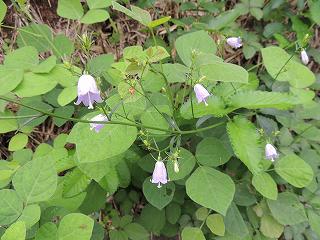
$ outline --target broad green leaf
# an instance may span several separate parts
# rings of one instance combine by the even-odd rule
[[[44,24],[38,24],[32,23],[27,26],[22,27],[18,28],[19,34],[17,38],[17,42],[19,47],[21,48],[25,46],[32,46],[38,50],[40,52],[51,50],[52,46],[52,32],[48,25]]]
[[[236,9],[229,10],[222,13],[217,17],[213,17],[211,21],[210,19],[208,26],[210,30],[219,30],[229,25],[229,24],[234,22],[242,13],[240,10],[240,8],[234,8]]]
[[[33,73],[49,73],[56,65],[56,60],[57,60],[55,56],[50,56],[50,57],[41,62],[39,65],[35,66],[32,70]]]
[[[0,23],[2,22],[5,16],[7,11],[7,7],[5,3],[4,4],[3,0],[0,0]]]
[[[229,99],[231,106],[235,108],[243,108],[252,109],[265,108],[288,109],[293,107],[294,105],[299,103],[297,98],[293,96],[286,93],[275,92],[253,91],[239,91]]]
[[[58,239],[61,240],[75,240],[73,239],[82,240],[90,240],[92,233],[94,222],[91,218],[87,216],[80,213],[72,213],[65,216],[64,216],[59,225],[58,232]]]
[[[89,72],[95,76],[100,76],[98,77],[104,76],[102,77],[107,77],[107,72],[111,67],[111,66],[114,62],[114,56],[111,54],[102,54],[95,57],[88,61],[87,66]]]
[[[1,117],[13,117],[14,115],[11,111],[7,110],[6,110],[2,113],[1,111],[0,114],[0,133],[5,133],[16,130],[18,128],[18,124],[16,119],[1,119]]]
[[[226,216],[224,220],[226,229],[227,232],[234,237],[239,237],[239,239],[245,239],[243,238],[250,234],[249,233],[246,223],[244,221],[242,216],[237,207],[234,203],[232,203],[227,212]]]
[[[309,223],[311,227],[312,230],[319,236],[320,236],[320,215],[316,213],[313,209],[308,209],[307,212]]]
[[[271,176],[267,173],[265,172],[261,172],[256,175],[253,176],[252,180],[252,184],[258,192],[268,199],[276,200],[277,199],[278,191],[277,186],[275,182]]]
[[[275,169],[278,174],[285,180],[289,183],[296,187],[301,188],[306,186],[312,181],[313,177],[313,171],[311,167],[302,159],[293,153],[282,158],[276,162]]]
[[[179,159],[178,157],[179,172],[175,172],[174,169],[174,162],[169,160],[167,163],[167,168],[168,176],[171,181],[182,179],[192,172],[193,169],[196,163],[196,160],[192,153],[187,150],[183,148],[180,148]]]
[[[141,116],[141,123],[147,126],[153,126],[156,121],[157,123],[157,128],[168,129],[170,127],[167,120],[157,111],[153,108],[151,107],[145,111],[144,112]],[[159,136],[162,134],[166,134],[162,131],[158,130],[154,130],[150,129],[149,132],[153,134],[158,134]]]
[[[234,64],[215,61],[217,62],[205,65],[200,66],[200,72],[204,77],[205,75],[205,80],[209,82],[215,82],[219,81],[224,82],[231,82],[248,83],[248,73],[245,69],[240,66]]]
[[[23,221],[25,224],[27,229],[31,228],[34,225],[40,220],[41,210],[39,206],[40,205],[35,204],[33,205],[29,205],[25,207],[21,215],[18,219],[18,221]]]
[[[24,78],[22,82],[14,89],[14,93],[18,95],[20,97],[30,97],[34,96],[41,95],[48,92],[54,88],[57,84],[57,82],[53,81],[52,80],[48,78],[46,74],[37,74],[30,72],[28,72],[24,74]]]
[[[205,221],[209,214],[209,213],[208,209],[204,207],[200,207],[200,209],[199,207],[195,213],[196,218],[201,221]]]
[[[277,239],[281,236],[282,232],[283,234],[284,226],[277,222],[272,216],[268,215],[264,215],[261,219],[261,224],[260,231],[266,236],[270,238],[274,238]]]
[[[81,4],[80,0],[58,0],[58,3],[57,14],[62,17],[77,20],[75,19],[79,19],[83,16],[84,12],[83,8]]]
[[[227,210],[231,203],[235,192],[235,186],[231,178],[227,175],[221,172],[209,167],[202,166],[197,168],[194,173],[190,176],[186,182],[186,191],[188,196],[194,201],[199,204],[203,206],[214,210],[223,215],[226,215]]]
[[[232,111],[234,109],[226,108],[226,107],[224,102],[221,97],[215,96],[216,95],[211,95],[206,99],[207,101],[208,106],[207,106],[202,102],[197,104],[197,100],[194,96],[192,100],[192,103],[190,99],[181,106],[180,110],[181,116],[185,119],[192,119],[194,114],[194,118],[199,118],[208,115],[212,115],[216,117],[221,117],[228,113]],[[193,108],[193,115],[192,112],[192,106]]]
[[[0,95],[3,95],[10,92],[17,87],[19,83],[23,80],[23,70],[19,69],[15,69],[7,68],[4,66],[0,66],[0,84],[1,86],[0,91]]]
[[[156,208],[149,204],[143,208],[140,216],[138,220],[138,224],[139,223],[143,226],[150,232],[156,233],[161,231],[160,230],[165,226],[166,219],[165,218],[165,210],[160,210]]]
[[[79,75],[81,75],[81,71],[80,69],[73,66],[70,69],[65,66],[66,65],[61,64],[57,64],[52,70],[49,74],[43,75],[46,76],[53,82],[57,82],[64,87],[67,87],[76,86],[79,78]]]
[[[2,240],[25,240],[26,236],[26,227],[24,222],[19,221],[17,222],[16,222],[9,227],[2,236],[1,239]]]
[[[159,62],[161,60],[170,57],[169,53],[167,51],[164,47],[159,46],[155,46],[153,47],[149,47],[149,48],[145,50],[145,52],[148,58],[148,61],[151,63]]]
[[[219,236],[224,236],[225,232],[225,226],[223,218],[223,216],[219,214],[212,214],[208,216],[206,220],[206,224],[212,233]]]
[[[181,206],[178,204],[174,202],[171,202],[166,208],[166,217],[169,223],[174,224],[178,221],[181,215]]]
[[[60,127],[68,121],[67,119],[71,117],[72,117],[73,114],[75,109],[74,106],[67,106],[63,107],[55,108],[54,113],[58,116],[63,117],[66,119],[54,117],[53,119],[53,123],[57,126]]]
[[[67,197],[72,197],[84,191],[90,183],[91,181],[92,180],[88,177],[77,168],[76,168],[70,172],[64,177],[63,192],[63,197],[69,198]]]
[[[60,106],[65,106],[74,100],[77,96],[77,86],[72,86],[70,87],[64,88],[59,95],[57,100]]]
[[[109,231],[109,239],[112,240],[128,240],[128,236],[126,232],[122,230],[113,229]]]
[[[280,224],[285,225],[294,225],[308,220],[305,212],[304,207],[300,202],[298,198],[295,194],[288,192],[283,192],[278,195],[278,199],[276,200],[272,200],[268,199],[267,202],[272,214],[272,215]]]
[[[57,57],[62,58],[68,56],[72,56],[70,55],[74,52],[75,48],[73,43],[69,38],[62,34],[55,36],[53,40],[53,44],[54,46],[52,50],[53,50],[53,52]]]
[[[318,24],[320,24],[320,18],[319,14],[320,8],[320,2],[318,1],[308,1],[308,3],[310,11],[311,17],[314,22]]]
[[[48,200],[54,193],[56,189],[57,185],[57,177],[53,159],[47,156],[38,157],[27,163],[19,169],[14,176],[12,181],[15,188],[18,194],[25,202],[30,203],[38,202]]]
[[[149,28],[153,28],[158,26],[167,22],[171,19],[171,16],[165,16],[167,17],[162,17],[162,18],[151,21],[148,25]]]
[[[177,63],[171,64],[172,63],[167,63],[162,65],[163,67],[163,72],[165,75],[169,83],[181,82],[182,83],[186,82],[187,80],[186,76],[189,71],[189,69],[185,66],[181,64]]]
[[[310,86],[315,80],[315,76],[307,67],[302,64],[297,62],[290,58],[293,58],[286,51],[279,47],[272,46],[265,48],[261,49],[264,64],[269,74],[274,78],[279,81],[285,81],[289,82],[291,86],[298,88],[304,88]]]
[[[11,151],[16,151],[21,149],[25,147],[28,142],[28,136],[25,134],[20,133],[12,137],[9,143],[9,145],[8,149]]]
[[[253,123],[242,117],[235,117],[233,120],[228,122],[227,126],[227,130],[231,144],[236,155],[248,168],[253,174],[257,174],[262,171],[262,167],[260,162],[262,159],[262,151],[259,139],[259,135]]]
[[[23,47],[16,50],[15,50],[7,55],[6,56],[4,61],[4,65],[11,68],[29,70],[36,66],[39,63],[38,54],[37,50],[33,47],[29,46],[25,47]]]
[[[91,9],[81,18],[80,22],[86,24],[91,24],[100,22],[104,22],[106,20],[110,17],[109,13],[105,10],[99,9]]]
[[[57,240],[57,228],[55,224],[51,222],[48,222],[42,225],[41,226],[37,232],[35,238],[35,240]]]
[[[217,49],[216,45],[212,38],[208,35],[208,33],[202,30],[201,31],[191,32],[193,33],[188,33],[179,37],[176,41],[175,44],[176,49],[179,56],[182,61],[186,66],[190,66],[192,62],[192,55],[195,54],[195,55],[201,53],[215,53]]]
[[[109,7],[112,3],[112,1],[110,0],[87,0],[87,3],[90,9],[104,8]]]
[[[136,127],[128,126],[120,124],[107,124],[101,129],[99,133],[94,131],[90,130],[90,125],[87,123],[77,123],[73,128],[68,138],[68,141],[77,145],[76,149],[78,161],[81,163],[90,163],[104,160],[104,159],[113,157],[122,153],[128,149],[132,144],[135,140],[137,135],[137,131]],[[99,113],[96,112],[95,113],[91,113],[85,116],[84,119],[90,119]],[[114,116],[112,120],[117,120]],[[128,123],[127,122],[123,120],[124,123]]]
[[[143,226],[137,223],[130,223],[124,227],[124,230],[127,234],[130,239],[135,240],[148,240],[149,238],[149,234]]]
[[[197,146],[196,151],[196,158],[198,162],[202,165],[213,167],[216,167],[225,164],[231,157],[230,151],[227,150],[223,142],[220,140],[216,138],[210,137],[211,138],[206,138],[201,141]]]
[[[204,240],[206,239],[203,234],[202,230],[200,228],[192,227],[185,227],[182,231],[181,236],[182,240]]]
[[[148,178],[146,178],[143,184],[143,191],[145,198],[146,196],[147,201],[160,210],[164,208],[166,206],[172,201],[174,194],[175,188],[175,184],[172,182],[168,182],[167,184],[163,184],[159,189],[156,184],[151,183],[151,180],[149,176]]]
[[[0,205],[0,224],[3,225],[8,225],[15,221],[20,215],[22,213],[23,207],[23,203],[17,194],[16,191],[7,189],[2,189],[4,190],[0,190],[0,200],[1,198]]]

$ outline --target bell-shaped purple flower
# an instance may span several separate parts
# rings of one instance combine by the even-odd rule
[[[208,105],[206,101],[206,100],[210,95],[210,93],[200,84],[196,84],[194,87],[194,92],[195,92],[198,103],[204,102],[206,106]]]
[[[161,186],[161,184],[166,184],[168,181],[167,177],[167,173],[165,165],[163,162],[164,161],[156,161],[155,167],[153,173],[151,181],[153,183],[158,184],[158,186],[156,187],[160,188]]]
[[[227,44],[233,48],[237,49],[241,47],[242,45],[242,41],[240,37],[229,37],[231,38],[227,38]]]
[[[303,49],[301,52],[301,60],[306,66],[309,62],[309,58],[305,50]]]
[[[78,105],[82,102],[84,105],[88,107],[88,109],[93,109],[93,104],[96,102],[100,103],[102,100],[100,96],[100,92],[97,87],[95,80],[91,75],[87,75],[85,74],[80,77],[78,81],[78,98],[76,103],[74,104]]]
[[[93,129],[98,133],[105,125],[105,123],[101,124],[97,123],[90,123],[90,129],[93,130]],[[100,114],[96,116],[91,119],[91,121],[102,121],[100,122],[105,121],[103,122],[108,121],[109,121],[107,117],[103,114]]]
[[[266,143],[265,150],[265,155],[266,159],[271,160],[272,162],[279,156],[276,149],[273,145],[268,143],[267,145]]]

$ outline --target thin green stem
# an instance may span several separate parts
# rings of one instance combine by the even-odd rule
[[[276,75],[275,78],[276,81],[278,77],[283,69],[289,62],[294,56],[294,52],[289,58],[280,69]]]

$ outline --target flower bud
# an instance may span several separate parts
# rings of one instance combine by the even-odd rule
[[[278,154],[275,147],[271,144],[267,143],[269,144],[266,144],[265,149],[265,155],[266,159],[271,160],[272,162],[277,158],[278,158],[279,155]]]
[[[174,160],[174,172],[177,173],[179,172],[179,164],[177,160]]]
[[[103,123],[104,124],[95,123],[90,123],[90,129],[92,130],[94,129],[97,133],[106,125]],[[91,119],[91,121],[101,121],[103,122],[108,121],[108,120],[107,116],[103,115],[104,114],[100,114],[96,116]]]
[[[303,64],[307,65],[309,62],[309,58],[305,50],[302,50],[301,53],[301,60],[303,63]]]
[[[231,38],[227,38],[227,44],[233,48],[237,49],[241,47],[242,45],[242,41],[240,37],[229,37]]]

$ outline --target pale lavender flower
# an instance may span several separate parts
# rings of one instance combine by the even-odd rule
[[[166,184],[168,182],[167,177],[167,173],[165,165],[163,162],[164,161],[156,161],[155,167],[153,173],[151,181],[153,183],[158,184],[158,186],[156,187],[160,188],[161,186],[161,184]]]
[[[90,130],[94,130],[93,129],[98,133],[105,125],[103,122],[103,124],[95,123],[90,123]],[[108,120],[107,116],[103,115],[104,114],[100,114],[96,116],[91,119],[90,121],[108,121]]]
[[[79,78],[78,83],[78,98],[76,103],[74,104],[78,105],[82,102],[84,105],[88,107],[88,109],[93,109],[93,105],[95,101],[99,103],[103,101],[102,100],[100,96],[100,92],[97,87],[95,80],[91,75],[88,75],[84,74]]]
[[[233,48],[235,48],[236,49],[241,47],[242,45],[242,41],[240,37],[229,37],[231,38],[227,38],[227,44]]]
[[[306,66],[309,62],[309,58],[305,50],[303,49],[301,52],[301,60]]]
[[[194,87],[194,92],[195,92],[198,103],[204,102],[207,107],[208,105],[206,101],[206,100],[210,95],[210,93],[200,84],[196,84]]]
[[[265,150],[265,155],[266,159],[271,160],[272,162],[279,156],[276,149],[273,145],[268,143],[267,145],[266,143]]]

